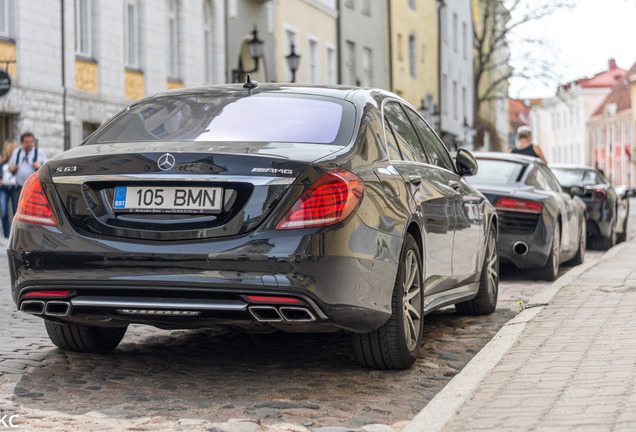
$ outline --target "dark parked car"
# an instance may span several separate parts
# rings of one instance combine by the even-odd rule
[[[585,213],[585,204],[577,197],[572,197],[563,190],[549,168],[538,158],[521,155],[495,152],[489,153],[475,153],[479,166],[479,173],[470,179],[470,183],[483,193],[495,207],[499,216],[499,255],[502,263],[511,263],[521,269],[535,269],[535,276],[550,281],[556,279],[560,264],[569,261],[575,265],[583,262],[586,248]]]
[[[550,168],[554,173],[562,187],[571,194],[578,196],[585,202],[587,209],[587,233],[592,247],[606,250],[612,247],[615,243],[625,241],[627,234],[629,203],[626,190],[619,194],[612,185],[610,180],[600,171],[592,167],[562,164],[550,164]]]
[[[8,248],[13,297],[20,310],[43,317],[50,339],[61,349],[103,353],[115,349],[131,322],[170,329],[228,325],[256,331],[318,332],[344,330],[351,332],[354,356],[361,365],[376,368],[407,368],[416,360],[422,339],[423,315],[452,303],[464,314],[487,314],[495,310],[498,288],[497,222],[495,209],[463,177],[476,173],[478,164],[467,150],[458,151],[455,163],[440,140],[411,106],[392,93],[354,88],[262,85],[252,82],[245,85],[213,86],[159,94],[134,104],[101,127],[80,146],[52,159],[24,185]]]

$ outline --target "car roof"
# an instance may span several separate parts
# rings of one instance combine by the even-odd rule
[[[478,159],[496,159],[504,161],[518,162],[531,164],[543,164],[541,159],[531,156],[516,153],[500,152],[473,152],[474,157]]]
[[[583,165],[571,164],[561,163],[553,163],[549,164],[550,169],[551,168],[571,169],[597,171],[593,168],[594,167]]]
[[[350,100],[357,94],[369,94],[373,92],[376,94],[381,94],[387,97],[394,97],[402,100],[399,96],[384,90],[355,87],[356,86],[332,85],[292,84],[288,83],[258,83],[257,87],[250,89],[244,87],[244,84],[225,84],[202,86],[165,91],[148,97],[147,99],[169,96],[192,95],[204,93],[208,96],[223,95],[234,93],[238,95],[244,94],[244,96],[267,93],[274,93],[324,96]]]

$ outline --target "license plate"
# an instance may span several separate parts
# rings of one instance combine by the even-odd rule
[[[126,211],[144,213],[219,213],[221,209],[223,192],[222,188],[198,187],[140,187],[130,186],[128,187],[116,187],[115,192],[113,206],[116,211]]]

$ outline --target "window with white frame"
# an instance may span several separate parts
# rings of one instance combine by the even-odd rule
[[[213,66],[213,28],[214,10],[210,0],[205,0],[203,4],[203,25],[204,71],[205,75],[204,78],[207,83],[211,83],[214,81]]]
[[[371,16],[371,0],[362,0],[361,9],[361,13],[366,16]]]
[[[408,6],[412,11],[416,11],[417,5],[417,1],[415,0],[408,0]]]
[[[458,118],[458,90],[457,81],[453,81],[452,85],[453,109],[453,117],[456,121]]]
[[[363,48],[363,80],[362,85],[365,87],[373,87],[373,78],[372,74],[373,66],[372,68],[373,54],[371,48]]]
[[[179,11],[179,6],[177,0],[167,0],[167,54],[168,75],[172,78],[180,78],[180,73],[179,67],[180,63],[180,34]]]
[[[345,84],[352,85],[356,85],[355,56],[355,43],[350,41],[346,41],[345,48]]]
[[[308,39],[308,79],[310,83],[317,83],[319,80],[319,70],[318,47],[318,41],[315,39]]]
[[[332,44],[327,44],[326,53],[326,75],[328,84],[337,84],[337,75],[336,77],[337,72],[336,51],[335,46],[331,45]]]
[[[0,0],[0,36],[8,37],[10,36],[9,21],[9,0]]]
[[[75,28],[76,54],[89,58],[92,57],[92,27],[91,23],[92,11],[92,4],[91,0],[75,0]],[[5,11],[8,0],[4,0],[2,10]]]
[[[452,35],[453,41],[453,46],[454,52],[458,53],[458,17],[456,13],[454,13],[453,16],[453,31]]]
[[[125,63],[127,67],[138,69],[140,68],[140,54],[139,31],[139,6],[137,1],[131,0],[127,0],[125,3],[124,17],[125,31]]]
[[[468,47],[467,49],[468,41],[468,35],[467,33],[468,31],[466,22],[462,22],[462,53],[463,59],[467,59]]]
[[[416,78],[416,68],[417,70],[416,61],[416,42],[414,33],[410,33],[409,36],[408,45],[409,67],[409,71],[411,78]]]

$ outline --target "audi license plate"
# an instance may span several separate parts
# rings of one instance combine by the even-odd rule
[[[116,187],[113,206],[116,211],[125,211],[145,213],[219,213],[221,209],[223,192],[222,188],[200,187]]]

